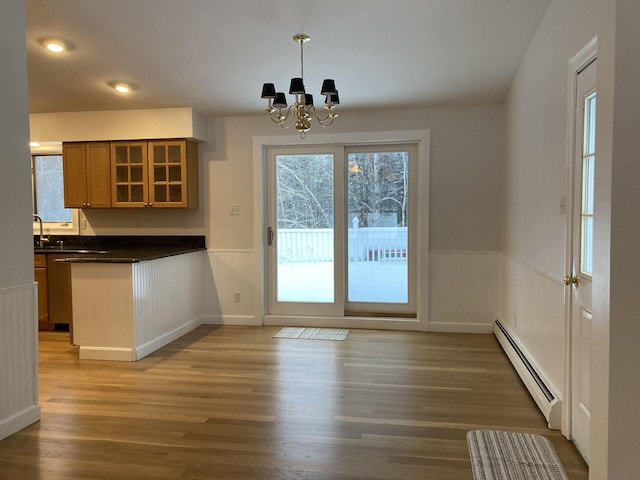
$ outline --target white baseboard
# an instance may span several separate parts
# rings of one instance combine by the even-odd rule
[[[258,317],[246,315],[207,315],[202,318],[202,324],[213,325],[221,325],[244,326],[261,326],[262,323]]]
[[[461,323],[439,322],[430,322],[428,330],[429,332],[448,333],[461,333],[484,334],[492,334],[492,324],[476,323]]]
[[[101,360],[124,361],[135,361],[135,350],[131,348],[109,347],[91,346],[79,346],[79,359],[84,360]]]
[[[32,405],[9,417],[0,421],[0,440],[1,440],[15,433],[40,420],[41,416],[40,407],[39,405]]]
[[[322,326],[328,328],[369,329],[374,330],[393,330],[414,331],[421,330],[422,323],[416,318],[397,318],[391,317],[387,318],[379,317],[338,316],[334,317],[324,316],[320,317],[314,316],[303,316],[295,315],[291,316],[275,315],[268,315],[264,317],[264,325],[268,326],[299,327],[313,327]]]
[[[177,339],[199,327],[203,322],[202,317],[190,321],[142,345],[136,347],[135,352],[135,359],[139,360],[153,352],[167,345]]]

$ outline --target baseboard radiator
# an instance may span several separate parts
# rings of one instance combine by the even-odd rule
[[[559,430],[561,420],[562,402],[558,395],[548,386],[509,332],[497,319],[493,326],[493,332],[523,382],[546,419],[550,429]]]

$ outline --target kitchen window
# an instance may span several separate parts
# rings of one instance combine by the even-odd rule
[[[49,155],[32,155],[32,174],[33,212],[39,216],[42,220],[45,233],[60,234],[77,234],[77,210],[64,207],[63,155],[57,154]],[[34,233],[38,233],[40,227],[34,223]]]

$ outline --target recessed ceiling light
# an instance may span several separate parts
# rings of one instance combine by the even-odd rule
[[[68,50],[68,45],[63,40],[55,38],[44,38],[39,41],[39,43],[50,51],[54,53],[60,53]]]
[[[126,83],[121,81],[111,81],[113,82],[109,82],[109,87],[110,86],[118,92],[121,93],[128,93],[132,91],[135,87],[131,84]]]

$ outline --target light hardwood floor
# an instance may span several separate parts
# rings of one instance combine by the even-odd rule
[[[202,327],[136,363],[77,360],[77,350],[68,344],[68,334],[57,332],[40,333],[40,389],[42,421],[0,442],[0,479],[22,480],[119,479],[265,479],[388,480],[393,479],[472,480],[465,434],[470,429],[493,429],[539,433],[552,440],[571,480],[587,480],[587,468],[574,447],[558,432],[550,431],[493,336],[353,330],[344,342],[308,340],[273,339],[277,327]]]

